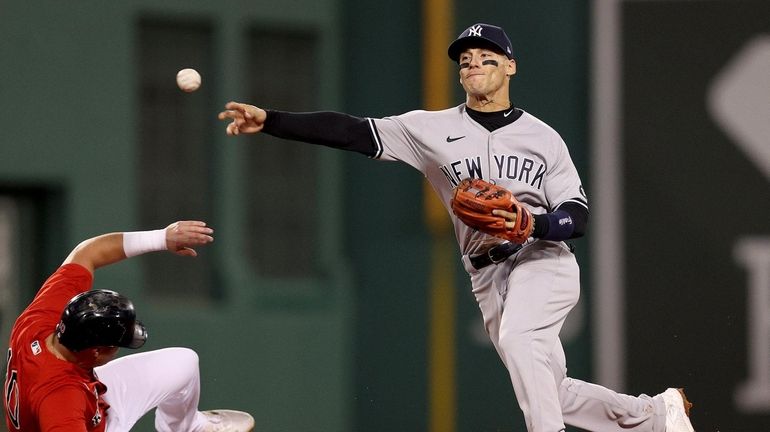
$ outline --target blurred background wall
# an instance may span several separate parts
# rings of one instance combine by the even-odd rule
[[[98,271],[95,286],[119,290],[133,298],[151,334],[146,349],[174,346],[192,347],[201,355],[202,409],[221,407],[251,411],[260,431],[435,431],[436,389],[430,386],[432,329],[436,322],[452,322],[454,373],[444,377],[456,403],[445,431],[525,431],[506,371],[486,339],[467,278],[455,260],[441,267],[452,279],[453,307],[438,317],[429,298],[432,240],[425,222],[423,176],[406,166],[371,161],[362,156],[260,136],[228,138],[216,115],[228,100],[241,100],[280,110],[336,110],[374,118],[423,108],[425,20],[435,2],[348,0],[234,1],[0,2],[0,333],[5,341],[14,318],[72,247],[84,238],[110,231],[159,228],[179,219],[204,219],[216,230],[216,241],[194,260],[159,254],[133,259]],[[519,72],[512,83],[512,101],[557,129],[568,144],[592,203],[591,237],[576,241],[584,292],[562,335],[572,376],[616,385],[619,391],[654,394],[674,385],[693,389],[695,430],[765,431],[770,425],[770,260],[767,256],[768,152],[767,74],[751,72],[766,65],[767,3],[762,1],[480,1],[450,4],[451,38],[476,21],[503,25],[513,42]],[[750,41],[750,90],[710,85]],[[175,88],[174,75],[180,68],[193,67],[203,75],[202,89],[188,95]],[[465,99],[450,64],[452,104]],[[136,430],[152,430],[149,417]],[[619,248],[606,259],[609,244]]]

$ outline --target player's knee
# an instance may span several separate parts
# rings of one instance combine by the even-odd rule
[[[499,343],[504,350],[513,353],[531,350],[533,343],[533,335],[531,331],[526,331],[515,329],[501,329],[499,335]]]
[[[176,375],[184,382],[188,380],[192,377],[196,377],[199,373],[199,358],[197,353],[192,349],[181,347],[165,348],[164,350],[167,363],[172,365]]]
[[[194,350],[187,348],[173,348],[175,351],[174,355],[176,361],[182,369],[193,372],[197,374],[199,369],[199,359],[198,355]]]

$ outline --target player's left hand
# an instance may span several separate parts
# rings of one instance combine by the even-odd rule
[[[179,221],[169,225],[166,229],[166,239],[168,251],[183,256],[197,256],[197,252],[192,247],[201,246],[213,242],[213,229],[207,227],[205,222],[199,221]]]
[[[517,214],[515,213],[503,210],[496,209],[492,211],[493,216],[494,215],[502,217],[506,219],[505,225],[506,229],[513,229],[516,225]]]
[[[504,239],[517,244],[522,244],[526,242],[532,233],[534,227],[531,212],[513,196],[511,192],[503,187],[479,178],[469,178],[461,181],[454,189],[450,204],[453,214],[469,227],[484,233]]]

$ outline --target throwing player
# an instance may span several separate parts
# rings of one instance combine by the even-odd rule
[[[466,93],[466,102],[443,111],[415,111],[384,118],[361,118],[335,112],[293,113],[262,109],[252,105],[230,101],[218,119],[230,121],[225,129],[229,136],[263,131],[271,135],[358,152],[375,159],[404,162],[424,173],[448,211],[454,187],[467,178],[484,178],[509,190],[534,214],[534,232],[520,246],[469,228],[450,212],[462,256],[487,332],[509,374],[529,432],[556,432],[565,430],[565,423],[593,431],[693,432],[688,416],[690,407],[681,390],[671,388],[654,397],[622,395],[606,388],[567,377],[559,331],[579,297],[579,269],[575,258],[564,240],[583,236],[588,222],[588,202],[566,144],[553,129],[532,115],[511,104],[508,85],[516,69],[511,43],[503,28],[479,22],[465,30],[448,48],[448,56],[458,64],[459,79]],[[510,230],[514,227],[517,214],[496,210]]]
[[[232,410],[198,411],[200,384],[197,353],[187,348],[168,348],[125,356],[115,360],[119,347],[138,348],[144,345],[148,334],[144,326],[137,318],[132,302],[116,292],[107,290],[91,290],[94,270],[133,256],[153,251],[167,250],[181,256],[197,256],[193,248],[213,242],[212,229],[198,221],[179,221],[161,230],[105,234],[84,241],[74,248],[58,270],[48,278],[31,303],[22,313],[13,326],[8,353],[4,404],[8,431],[93,431],[126,432],[146,413],[156,407],[155,426],[158,431],[231,432],[248,432],[254,427],[253,417],[246,413]]]

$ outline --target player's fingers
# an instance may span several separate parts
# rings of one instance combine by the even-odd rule
[[[214,232],[213,229],[206,227],[199,227],[189,227],[185,229],[185,234],[187,235],[203,241],[214,241],[212,236]]]
[[[175,238],[186,242],[195,241],[193,242],[204,243],[213,241],[212,233],[213,235],[214,230],[206,225],[206,223],[202,221],[178,221],[171,225],[171,232],[172,240]]]
[[[213,237],[202,234],[188,234],[182,236],[169,244],[169,249],[173,250],[176,252],[186,249],[191,249],[193,247],[204,246],[213,242]]]
[[[193,235],[189,235],[184,243],[191,244],[205,244],[213,242],[214,238],[212,236],[204,234],[195,234]]]
[[[187,223],[180,223],[179,227],[181,231],[190,234],[204,234],[209,235],[213,234],[214,230],[203,222],[197,221],[190,221]]]
[[[228,110],[237,111],[240,113],[245,113],[250,105],[237,102],[233,101],[229,101],[224,107]]]
[[[492,211],[493,216],[494,215],[504,217],[504,218],[509,219],[514,216],[515,216],[515,213],[512,213],[504,210],[496,209]]]
[[[196,234],[192,235],[187,235],[180,239],[175,242],[176,249],[180,249],[188,247],[199,246],[204,246],[213,242],[213,237],[201,234]]]
[[[207,224],[203,221],[193,220],[181,220],[183,221],[178,221],[178,224],[182,225],[191,226],[204,226],[204,228]]]
[[[187,230],[188,235],[192,235],[198,240],[207,242],[214,241],[212,236],[214,232],[211,228],[203,227],[194,227]]]
[[[494,209],[491,214],[505,218],[504,226],[508,229],[514,229],[516,224],[517,215],[514,213],[498,209]]]
[[[236,112],[239,117],[243,117],[250,120],[256,117],[257,113],[257,107],[253,105],[235,102],[231,101],[224,106],[228,110]]]
[[[195,257],[197,256],[197,252],[193,249],[191,248],[185,247],[175,251],[176,255],[187,256]]]
[[[228,111],[223,111],[218,114],[218,118],[221,120],[233,119],[234,120],[239,119],[243,119],[244,117],[244,113],[234,110],[226,110]]]

